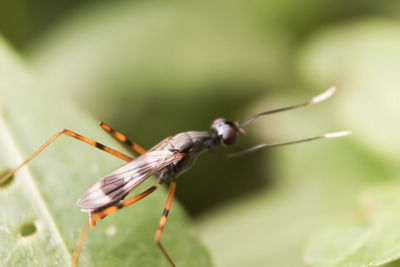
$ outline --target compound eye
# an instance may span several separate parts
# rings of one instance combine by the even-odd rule
[[[231,145],[235,143],[237,134],[237,132],[234,128],[229,125],[225,125],[221,127],[220,135],[219,135],[223,144],[227,145]]]

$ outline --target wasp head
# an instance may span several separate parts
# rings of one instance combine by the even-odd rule
[[[219,118],[215,120],[214,120],[211,126],[212,131],[213,131],[217,134],[219,141],[223,144],[228,146],[234,144],[237,138],[238,131],[240,133],[244,133],[244,130],[238,127],[238,125],[223,118]]]

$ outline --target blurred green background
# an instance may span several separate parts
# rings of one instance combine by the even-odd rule
[[[35,1],[18,0],[0,2],[0,32],[28,64],[33,73],[52,88],[52,96],[67,97],[99,121],[106,122],[148,149],[164,137],[186,130],[207,130],[214,118],[221,117],[240,121],[257,112],[301,102],[336,84],[338,93],[327,102],[307,109],[259,119],[232,150],[239,150],[258,143],[290,140],[351,128],[355,134],[345,138],[271,149],[228,161],[209,154],[201,157],[191,171],[180,178],[177,189],[177,199],[192,217],[200,237],[206,245],[216,266],[377,266],[396,261],[400,256],[400,227],[395,227],[400,220],[399,155],[400,117],[400,1],[246,1],[242,0],[196,1]],[[86,130],[73,128],[78,132]]]

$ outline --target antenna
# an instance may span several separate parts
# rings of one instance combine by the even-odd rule
[[[335,92],[336,88],[333,86],[326,91],[319,95],[318,95],[303,103],[291,106],[281,108],[262,112],[254,115],[252,116],[248,119],[241,123],[239,128],[243,128],[252,123],[257,119],[262,116],[269,115],[281,112],[295,109],[308,106],[311,105],[321,102],[327,99],[332,96]]]
[[[239,152],[229,153],[224,155],[228,158],[232,158],[237,157],[254,152],[255,151],[265,148],[288,145],[293,144],[311,141],[321,139],[337,138],[345,136],[352,134],[352,131],[339,131],[341,132],[327,133],[322,135],[301,139],[285,142],[276,143],[264,144],[260,144],[249,148]]]

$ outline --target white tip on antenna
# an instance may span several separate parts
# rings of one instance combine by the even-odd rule
[[[310,100],[310,104],[312,104],[324,101],[325,100],[332,96],[335,92],[336,88],[337,87],[333,86],[326,91],[319,95],[314,97]]]
[[[352,131],[350,130],[346,131],[342,131],[340,132],[330,133],[324,134],[324,137],[327,138],[335,138],[351,135],[352,133]]]
[[[295,109],[308,106],[317,103],[321,102],[327,99],[333,95],[336,89],[334,86],[333,86],[326,91],[319,95],[314,97],[303,103],[295,105],[267,111],[262,112],[254,115],[248,119],[241,123],[240,128],[243,128],[252,123],[258,118],[262,116],[269,115],[281,112]]]
[[[242,151],[233,153],[226,154],[226,157],[230,158],[232,157],[236,157],[240,156],[256,151],[260,149],[279,146],[294,144],[299,143],[307,142],[320,139],[335,138],[337,138],[349,135],[353,132],[350,130],[346,130],[348,131],[343,131],[331,133],[327,133],[322,135],[310,137],[309,138],[301,139],[285,142],[280,143],[260,144]]]

